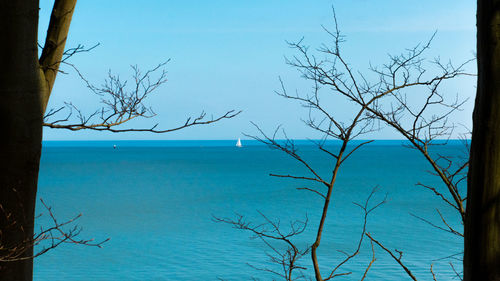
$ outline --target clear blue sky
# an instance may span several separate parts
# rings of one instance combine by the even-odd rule
[[[172,127],[184,121],[187,116],[195,116],[202,110],[217,115],[231,109],[243,110],[241,116],[212,125],[194,127],[168,134],[129,133],[119,134],[96,132],[73,132],[62,130],[44,129],[44,140],[158,139],[235,139],[243,133],[256,134],[250,122],[255,122],[268,131],[283,123],[290,138],[318,137],[299,121],[308,113],[297,104],[276,96],[273,92],[280,87],[278,77],[282,77],[289,89],[309,90],[310,84],[300,79],[296,71],[285,64],[284,57],[295,53],[287,47],[285,40],[292,41],[302,38],[311,46],[332,42],[320,26],[333,27],[331,5],[335,6],[340,29],[347,38],[343,51],[353,67],[366,72],[369,62],[380,65],[386,61],[388,53],[395,54],[426,40],[437,30],[437,34],[428,57],[438,56],[458,62],[474,57],[475,47],[475,2],[462,0],[418,1],[384,0],[304,1],[195,1],[153,0],[143,1],[113,0],[80,0],[77,5],[66,46],[102,44],[96,49],[73,58],[72,62],[95,84],[101,84],[110,69],[124,78],[129,77],[131,63],[146,69],[169,58],[168,73],[169,81],[148,100],[158,115],[155,119],[133,124],[142,127],[158,122],[162,128]],[[49,107],[56,107],[67,100],[90,112],[97,105],[97,100],[74,74],[58,76]],[[465,97],[474,97],[475,91],[474,78],[453,83],[449,90]],[[53,1],[41,0],[39,35],[43,43]],[[464,111],[454,117],[455,121],[470,127],[473,102],[471,98]],[[398,135],[386,130],[372,136],[376,138],[391,139]],[[337,108],[339,114],[348,114],[347,109]]]

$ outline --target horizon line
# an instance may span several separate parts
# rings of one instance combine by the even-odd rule
[[[69,141],[67,142],[76,141],[80,142],[83,141],[107,141],[111,142],[116,141],[234,141],[238,139],[237,137],[233,139],[176,139],[172,140],[172,139],[168,140],[148,139],[121,139],[117,140],[109,139],[87,139],[81,140],[77,139],[71,140],[41,140],[44,141]],[[352,141],[409,141],[406,139],[353,139]],[[322,141],[321,139],[312,139],[294,138],[289,139],[274,139],[280,141],[286,140],[299,141]],[[470,138],[466,139],[460,138],[451,138],[447,139],[436,139],[433,141],[456,141],[454,140],[462,141],[466,140],[468,141],[472,140]],[[254,139],[250,138],[246,139],[240,138],[243,141],[261,141]],[[338,139],[328,139],[323,141],[342,141]]]

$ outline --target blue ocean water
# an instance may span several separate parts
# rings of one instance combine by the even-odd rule
[[[313,193],[295,189],[312,185],[308,182],[270,177],[270,173],[308,175],[304,167],[287,155],[252,141],[243,141],[244,148],[236,148],[233,141],[92,141],[70,142],[48,141],[43,143],[38,195],[51,207],[60,221],[82,213],[82,217],[76,222],[82,227],[81,238],[110,239],[102,248],[64,245],[37,258],[35,262],[35,280],[219,280],[250,280],[255,277],[264,280],[281,280],[278,276],[249,267],[273,268],[266,254],[271,251],[260,239],[251,239],[251,234],[213,221],[213,216],[234,218],[236,213],[248,216],[248,220],[256,223],[263,222],[258,211],[286,226],[289,221],[307,216],[309,221],[307,230],[293,241],[304,248],[312,243],[322,207],[321,198]],[[404,251],[403,260],[420,280],[433,280],[429,268],[432,263],[439,280],[456,280],[456,275],[448,262],[453,262],[456,271],[461,272],[461,261],[448,257],[462,252],[462,241],[450,234],[432,227],[410,214],[414,213],[439,225],[438,209],[460,230],[459,218],[453,209],[446,206],[429,191],[414,184],[420,182],[442,188],[438,180],[427,172],[431,168],[416,151],[403,147],[401,141],[377,141],[358,150],[342,167],[334,192],[319,252],[319,262],[325,274],[344,257],[340,251],[353,251],[361,230],[363,213],[353,202],[364,202],[373,187],[379,186],[374,200],[382,200],[387,193],[388,202],[368,216],[367,230],[389,248]],[[402,269],[380,248],[375,247],[376,260],[365,280],[408,280]],[[332,160],[308,141],[298,141],[298,151],[326,178],[331,172]],[[345,266],[341,272],[354,271],[344,280],[359,280],[372,255],[370,244],[366,240],[359,256]],[[452,141],[447,145],[437,146],[436,154],[459,155],[464,151],[461,143]],[[313,273],[308,254],[301,263],[311,277]],[[45,215],[36,222],[41,226],[49,222]],[[331,142],[332,149],[339,144]]]

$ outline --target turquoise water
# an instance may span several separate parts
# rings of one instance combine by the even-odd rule
[[[303,219],[307,213],[309,224],[307,230],[295,240],[298,246],[311,245],[322,207],[319,196],[295,188],[307,186],[308,182],[270,177],[268,173],[279,173],[308,175],[302,166],[285,154],[251,141],[243,141],[244,148],[234,148],[235,141],[104,141],[100,142],[44,142],[40,172],[38,196],[51,206],[60,220],[82,213],[78,223],[82,228],[81,238],[112,239],[101,248],[66,245],[35,259],[35,280],[218,280],[249,280],[254,277],[263,280],[281,280],[273,275],[249,267],[247,263],[257,267],[269,267],[270,263],[265,253],[271,251],[259,239],[250,239],[250,234],[213,221],[211,216],[234,217],[235,213],[248,215],[250,221],[261,222],[257,210],[274,219],[280,219],[283,225],[294,219]],[[439,224],[436,207],[457,225],[459,217],[434,197],[430,191],[417,187],[415,183],[439,184],[436,178],[426,172],[429,168],[423,158],[413,150],[403,147],[401,141],[378,141],[361,149],[346,161],[340,172],[319,253],[319,261],[325,273],[343,256],[337,250],[351,251],[361,230],[362,211],[351,202],[363,202],[375,185],[380,187],[374,198],[379,201],[387,194],[388,202],[370,216],[368,222],[368,231],[390,248],[404,251],[403,259],[414,273],[423,280],[432,280],[428,267],[433,263],[438,280],[455,280],[455,274],[448,263],[452,261],[460,273],[461,269],[460,261],[441,258],[461,252],[461,240],[445,232],[433,228],[410,215],[414,213]],[[379,248],[375,248],[376,260],[366,280],[407,280],[402,269]],[[299,152],[323,175],[328,176],[333,161],[308,142],[303,141],[299,143]],[[342,279],[357,281],[371,258],[369,243],[365,243],[359,257],[346,265],[344,272],[352,270],[353,274]],[[457,155],[464,151],[458,141],[438,148],[439,153]],[[313,274],[308,254],[301,263]],[[48,222],[43,215],[37,222],[42,225]]]

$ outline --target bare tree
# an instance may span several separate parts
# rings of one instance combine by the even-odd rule
[[[315,142],[318,149],[332,158],[333,168],[327,176],[320,174],[312,165],[301,157],[293,141],[284,136],[286,141],[276,140],[278,130],[271,136],[267,136],[258,126],[257,128],[263,137],[254,137],[272,148],[283,151],[301,164],[307,173],[303,175],[271,174],[271,176],[309,181],[311,185],[300,189],[312,192],[321,198],[322,210],[316,232],[311,244],[311,259],[316,280],[328,280],[351,272],[339,272],[340,267],[359,253],[364,236],[377,245],[389,253],[402,267],[410,278],[416,279],[401,259],[403,253],[395,254],[365,230],[367,215],[386,200],[381,201],[372,208],[364,207],[365,217],[362,234],[355,251],[337,265],[327,272],[321,272],[317,249],[320,247],[329,208],[333,199],[332,194],[338,174],[343,163],[355,152],[372,140],[362,141],[352,144],[352,140],[366,138],[367,134],[379,130],[381,126],[387,126],[394,129],[407,140],[407,146],[417,150],[426,160],[432,171],[443,184],[435,187],[421,183],[417,184],[428,189],[446,205],[454,208],[462,224],[465,216],[464,203],[466,199],[460,184],[464,181],[468,161],[468,157],[456,158],[452,155],[441,155],[433,153],[432,147],[444,144],[451,136],[456,127],[448,118],[455,112],[460,110],[465,101],[455,97],[451,100],[441,92],[441,86],[447,80],[469,75],[463,70],[469,61],[456,66],[451,63],[443,63],[438,59],[427,61],[423,56],[434,36],[425,44],[420,44],[399,55],[389,56],[389,62],[380,67],[369,67],[370,76],[378,77],[372,82],[361,72],[353,69],[341,52],[341,45],[344,39],[338,28],[337,21],[334,13],[334,31],[323,28],[333,40],[332,46],[323,45],[313,51],[301,41],[288,43],[299,54],[287,59],[287,63],[298,70],[304,79],[311,81],[313,88],[312,93],[306,94],[297,92],[293,95],[288,93],[282,80],[280,79],[282,87],[278,94],[284,98],[296,101],[309,110],[309,115],[304,122],[306,126],[323,135],[322,140]],[[340,119],[333,110],[328,110],[321,99],[327,94],[340,97],[357,107],[348,120]],[[418,218],[438,228],[462,237],[462,229],[455,229],[438,210],[442,225],[437,225],[424,218]],[[341,144],[337,151],[332,151],[324,144],[330,139],[339,140]],[[418,93],[420,101],[415,104],[408,102],[409,91]],[[362,279],[364,279],[374,260],[367,267]],[[234,221],[224,220],[225,222],[234,224]]]
[[[27,281],[32,280],[33,262],[33,245],[29,245],[29,241],[36,243],[34,227],[36,195],[41,149],[43,126],[73,130],[87,129],[113,132],[134,131],[145,131],[159,133],[168,132],[200,124],[208,124],[224,119],[234,117],[238,112],[230,111],[216,117],[208,118],[204,112],[171,129],[157,129],[156,125],[146,128],[123,127],[123,124],[138,117],[154,117],[154,112],[143,101],[165,81],[164,64],[142,74],[137,67],[134,71],[135,89],[126,90],[126,83],[111,75],[103,87],[88,85],[91,90],[102,97],[102,107],[90,114],[83,113],[70,103],[65,107],[70,113],[60,118],[63,108],[46,110],[61,63],[68,63],[67,58],[84,50],[82,46],[64,51],[73,14],[77,0],[55,0],[43,46],[39,55],[38,45],[38,19],[39,4],[37,0],[27,1],[0,1],[0,20],[2,44],[0,46],[0,60],[2,64],[0,90],[1,97],[0,112],[5,137],[0,138],[0,187],[0,206],[5,215],[0,217],[0,257],[10,256],[11,246],[25,248],[20,252],[14,251],[15,260],[7,261],[0,260],[0,279],[5,280]],[[154,79],[150,76],[159,71],[159,78]],[[76,121],[70,117],[76,115]],[[12,221],[17,226],[12,228]]]

